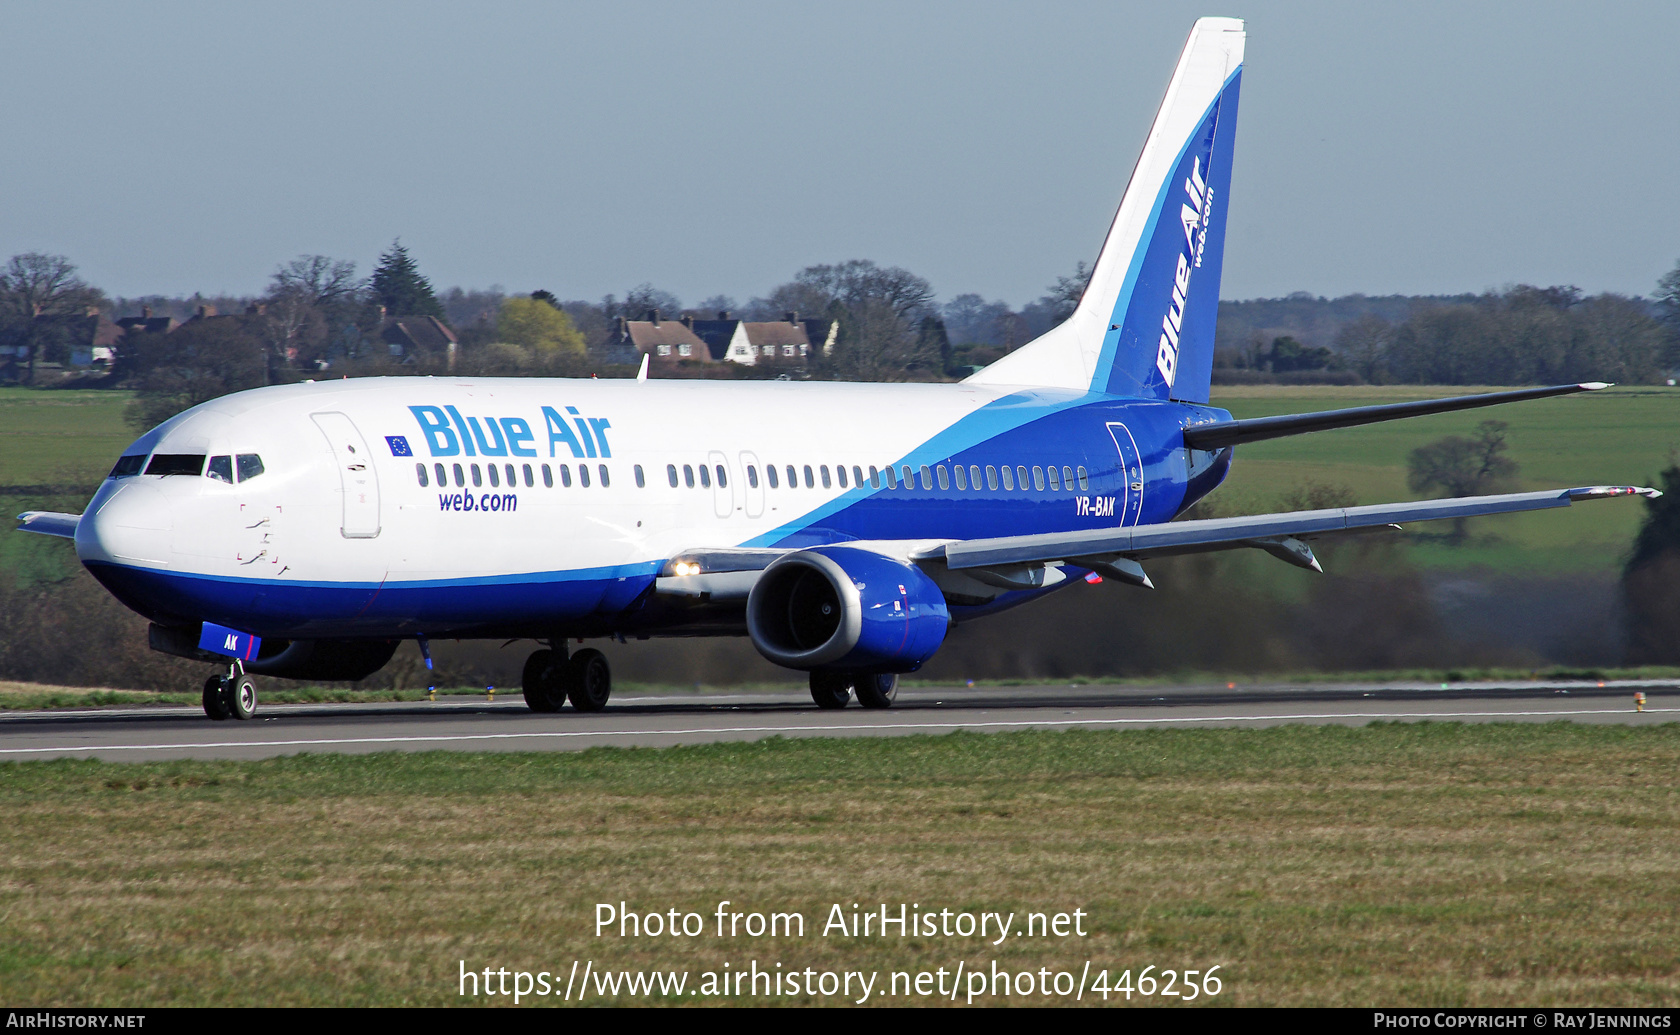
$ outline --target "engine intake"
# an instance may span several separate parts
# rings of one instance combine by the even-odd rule
[[[749,634],[758,652],[774,663],[797,669],[864,669],[883,672],[908,672],[917,670],[942,644],[951,620],[941,590],[916,566],[855,547],[820,547],[781,557],[766,568],[749,595],[746,614]]]

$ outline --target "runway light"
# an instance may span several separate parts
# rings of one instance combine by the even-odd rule
[[[493,703],[495,690],[494,685],[490,686],[487,686],[487,700]]]
[[[1645,709],[1646,698],[1644,692],[1640,691],[1635,694],[1636,711],[1642,713]]]
[[[1227,682],[1227,689],[1235,689],[1235,683],[1233,682]]]

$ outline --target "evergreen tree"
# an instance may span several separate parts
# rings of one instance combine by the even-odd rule
[[[1680,467],[1672,463],[1660,476],[1664,495],[1644,501],[1647,515],[1623,574],[1622,589],[1628,624],[1628,661],[1637,664],[1672,664],[1680,659]]]
[[[386,307],[389,316],[431,316],[442,319],[445,315],[429,281],[419,273],[415,263],[399,240],[393,242],[391,249],[382,256],[371,280],[371,288],[378,302]]]

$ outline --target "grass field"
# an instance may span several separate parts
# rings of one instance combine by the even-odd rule
[[[0,765],[7,835],[0,843],[0,1001],[36,1005],[443,1004],[457,1002],[458,967],[565,972],[575,958],[601,966],[701,971],[744,966],[892,971],[990,965],[1021,971],[1220,967],[1225,988],[1215,1005],[1662,1005],[1680,998],[1680,788],[1680,727],[1425,724],[1228,730],[1039,733],[876,740],[808,740],[575,754],[312,756],[248,763],[107,764],[70,761]],[[886,902],[937,910],[1086,911],[1087,938],[1010,939],[997,949],[974,938],[820,936],[830,906]],[[595,903],[712,915],[720,898],[745,911],[801,911],[809,925],[802,939],[594,937]]]

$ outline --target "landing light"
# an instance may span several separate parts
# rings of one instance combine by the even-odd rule
[[[700,573],[701,567],[700,563],[689,561],[677,561],[673,567],[675,575],[680,576],[696,575]]]

